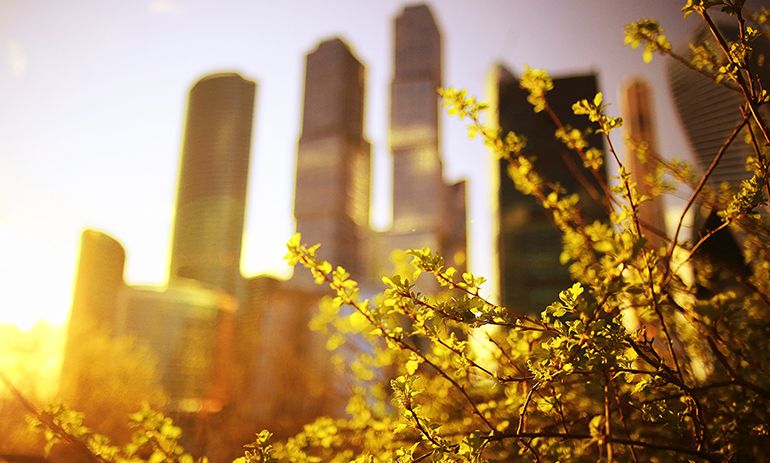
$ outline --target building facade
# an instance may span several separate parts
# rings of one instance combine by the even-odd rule
[[[631,79],[626,81],[622,89],[623,123],[627,135],[632,141],[634,147],[627,147],[626,152],[625,166],[630,172],[640,194],[653,198],[657,196],[649,184],[647,178],[655,175],[657,164],[654,156],[658,156],[657,141],[654,125],[655,121],[650,89],[646,81],[639,79]],[[652,243],[656,248],[663,244],[663,238],[666,233],[666,227],[662,197],[655,200],[643,203],[639,207],[637,217],[648,241]]]
[[[440,102],[437,90],[442,86],[442,43],[439,29],[431,10],[426,4],[405,7],[396,19],[394,25],[394,75],[391,83],[390,146],[393,158],[393,226],[377,240],[374,261],[378,263],[373,272],[381,272],[388,267],[388,253],[393,249],[416,249],[427,247],[444,255],[448,265],[465,269],[465,235],[459,236],[455,231],[459,228],[465,230],[466,210],[465,187],[463,181],[452,187],[446,183],[443,176],[443,165],[440,150]]]
[[[95,331],[102,333],[111,334],[115,327],[116,319],[115,308],[120,293],[124,287],[125,250],[119,242],[107,234],[95,230],[87,229],[81,233],[72,304],[67,325],[67,338],[65,346],[60,383],[60,394],[67,398],[73,397],[81,387],[82,374],[79,369],[89,367],[80,361],[82,339]]]
[[[695,157],[695,163],[700,172],[706,172],[714,158],[730,135],[743,119],[740,106],[746,102],[741,92],[729,89],[698,73],[694,72],[678,61],[669,60],[667,66],[668,77],[677,112]],[[715,187],[726,181],[734,187],[740,186],[741,181],[750,177],[745,164],[746,157],[754,156],[753,146],[744,142],[742,136],[738,136],[725,152],[710,177],[710,186]],[[763,60],[770,56],[770,39],[761,35],[752,43],[753,52],[749,64],[753,74],[759,75],[762,82],[770,82],[770,68],[759,63],[759,57],[764,56]],[[688,43],[699,44],[707,41],[716,51],[715,40],[708,28],[702,27],[694,30]],[[735,40],[738,34],[736,26],[718,26],[728,40]],[[691,59],[692,51],[685,45],[677,52],[687,60]],[[765,117],[770,116],[770,111],[766,106],[762,109]]]
[[[371,147],[363,135],[364,117],[365,68],[340,38],[334,38],[320,43],[314,52],[307,54],[302,129],[298,145],[294,214],[297,222],[297,228],[306,243],[323,243],[319,251],[319,257],[342,266],[353,274],[361,274],[364,268],[369,230],[370,176],[371,172]],[[313,284],[310,277],[298,280]]]
[[[327,347],[328,335],[310,329],[309,325],[319,311],[319,305],[327,293],[316,287],[307,287],[288,281],[279,281],[267,276],[256,276],[246,280],[247,292],[246,310],[238,322],[238,359],[243,373],[238,408],[262,427],[269,426],[277,435],[288,437],[319,416],[343,417],[351,383],[331,360],[338,352],[331,352]]]
[[[516,313],[539,313],[558,298],[560,292],[572,285],[567,265],[560,264],[560,255],[563,249],[561,234],[554,225],[548,212],[538,205],[534,197],[525,195],[517,190],[507,172],[507,160],[501,160],[499,164],[499,186],[497,196],[497,242],[500,298],[501,304]],[[584,167],[582,160],[555,137],[556,125],[546,112],[534,113],[532,105],[526,100],[528,92],[520,88],[518,79],[504,67],[498,66],[492,72],[492,93],[490,97],[492,112],[504,133],[512,131],[527,138],[527,144],[521,154],[533,158],[538,173],[551,182],[558,182],[567,192],[579,194],[579,207],[586,216],[593,219],[602,219],[608,217],[600,200],[602,190],[594,175]],[[546,94],[549,104],[565,125],[584,131],[590,123],[586,116],[575,116],[571,108],[574,103],[583,99],[591,101],[597,92],[596,75],[553,78],[553,89]],[[603,141],[599,133],[586,137],[590,146],[603,149]]]
[[[256,84],[235,73],[221,73],[207,76],[199,80],[190,91],[181,159],[172,246],[170,282],[177,278],[189,278],[236,296],[241,285],[240,263]]]
[[[232,355],[234,316],[239,304],[234,297],[222,291],[203,287],[198,281],[178,279],[169,287],[135,286],[125,286],[120,293],[114,310],[116,314],[114,336],[126,336],[136,339],[138,343],[150,349],[157,361],[156,369],[160,382],[168,396],[167,410],[178,412],[219,412],[229,398],[230,376],[233,363]]]

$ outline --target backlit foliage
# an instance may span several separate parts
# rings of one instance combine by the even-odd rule
[[[352,414],[367,410],[368,423],[394,424],[392,439],[383,442],[357,441],[343,436],[362,435],[365,429],[349,427],[350,421],[332,423],[338,440],[313,441],[319,430],[310,425],[302,436],[302,446],[281,447],[276,454],[287,460],[388,461],[767,461],[770,448],[770,383],[769,330],[767,186],[768,126],[758,108],[767,102],[767,93],[747,68],[751,43],[760,32],[744,24],[740,2],[689,3],[682,11],[700,14],[722,45],[723,62],[702,43],[690,66],[708,73],[717,84],[726,81],[746,98],[744,132],[756,155],[746,163],[754,175],[736,190],[707,191],[707,175],[698,178],[680,161],[665,161],[643,148],[660,168],[649,179],[656,192],[671,191],[671,181],[688,184],[693,191],[685,212],[696,204],[719,211],[723,228],[735,229],[745,240],[745,262],[753,273],[747,277],[735,272],[728,277],[734,283],[703,296],[698,286],[683,279],[681,270],[689,266],[706,285],[713,272],[732,272],[696,252],[714,232],[693,243],[681,236],[683,217],[673,236],[658,236],[666,246],[657,249],[650,246],[650,233],[639,220],[639,212],[652,198],[642,195],[616,153],[611,134],[623,121],[607,114],[602,95],[575,103],[573,111],[590,119],[596,132],[603,133],[617,174],[609,184],[599,175],[600,159],[579,131],[564,128],[548,104],[548,91],[554,86],[546,72],[527,67],[520,81],[535,112],[547,111],[559,128],[555,136],[580,155],[604,190],[611,214],[611,223],[591,222],[582,216],[577,196],[539,174],[537,162],[522,154],[527,139],[483,124],[479,116],[487,107],[462,90],[440,90],[450,114],[470,121],[469,136],[481,137],[497,158],[508,160],[508,172],[519,190],[535,197],[564,237],[562,260],[569,267],[575,284],[561,293],[559,299],[536,315],[516,315],[481,296],[484,279],[446,267],[442,258],[427,249],[409,251],[415,275],[383,278],[388,289],[374,302],[359,300],[355,285],[341,268],[334,270],[296,237],[289,243],[289,263],[307,266],[319,283],[328,284],[337,295],[333,307],[352,306],[351,326],[368,321],[366,336],[378,338],[386,353],[376,368],[394,372],[390,397],[397,409],[382,404],[378,422],[372,410],[374,394],[363,396]],[[643,49],[645,62],[655,53],[674,55],[657,22],[644,20],[628,26],[626,43]],[[727,43],[713,25],[708,8],[717,5],[736,16],[744,33],[736,43]],[[413,283],[421,273],[431,274],[446,293],[420,294]]]

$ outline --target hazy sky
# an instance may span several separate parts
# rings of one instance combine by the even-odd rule
[[[244,275],[266,272],[287,274],[284,244],[294,232],[292,209],[296,145],[300,129],[305,57],[321,40],[340,35],[367,68],[365,134],[372,143],[375,162],[373,224],[380,229],[389,225],[390,156],[387,146],[389,84],[392,74],[392,21],[405,3],[393,0],[295,0],[273,1],[139,0],[124,2],[104,0],[0,0],[0,320],[28,324],[42,315],[57,323],[66,320],[80,231],[88,226],[109,233],[124,245],[127,252],[127,283],[163,284],[166,280],[177,175],[187,92],[197,79],[210,72],[234,70],[258,82],[243,263]],[[553,75],[596,72],[612,116],[620,113],[618,90],[624,78],[643,75],[652,81],[661,151],[668,157],[690,155],[672,108],[661,56],[645,65],[639,51],[623,46],[623,25],[643,17],[658,18],[671,42],[680,43],[699,18],[682,19],[681,0],[441,0],[430,3],[443,37],[444,86],[463,87],[484,100],[487,73],[499,61],[518,74],[527,65],[546,69]],[[442,146],[447,180],[469,179],[470,268],[479,275],[491,275],[493,269],[488,156],[479,140],[468,141],[463,123],[443,117]],[[622,147],[622,134],[617,134],[615,144]]]

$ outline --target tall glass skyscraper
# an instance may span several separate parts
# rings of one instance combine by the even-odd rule
[[[298,145],[295,204],[294,209],[298,232],[302,233],[303,241],[309,243],[322,243],[318,256],[344,268],[353,274],[363,274],[369,223],[371,149],[363,134],[363,124],[365,69],[341,39],[335,38],[320,43],[315,51],[307,55],[302,133]]]
[[[389,251],[395,248],[408,249],[427,247],[444,255],[448,265],[465,268],[465,185],[462,181],[452,186],[445,183],[443,176],[443,165],[440,153],[440,104],[437,90],[442,84],[442,48],[440,32],[432,13],[427,5],[421,4],[404,8],[395,21],[394,75],[391,86],[390,148],[393,156],[393,225],[386,233],[380,247]],[[381,255],[378,260],[387,262],[386,256]],[[457,234],[459,228],[464,232]]]
[[[246,79],[235,73],[221,73],[207,76],[198,81],[190,91],[182,152],[171,257],[170,280],[179,277],[195,279],[207,286],[236,295],[241,284],[240,264],[247,183],[256,83]]]
[[[533,198],[518,191],[507,173],[507,161],[501,159],[499,173],[497,235],[500,297],[502,305],[517,313],[538,313],[558,298],[560,292],[572,284],[567,266],[560,264],[562,245],[561,233],[556,229],[545,210]],[[526,99],[529,93],[519,87],[519,80],[501,65],[493,69],[493,94],[490,98],[493,111],[504,134],[510,131],[527,137],[527,145],[522,154],[534,157],[537,171],[551,182],[558,183],[568,192],[578,194],[580,199],[578,206],[590,219],[602,219],[608,217],[605,208],[593,196],[604,194],[593,174],[584,167],[581,159],[554,136],[557,126],[545,112],[535,113],[531,104]],[[597,92],[597,80],[595,75],[580,75],[553,79],[553,88],[547,95],[549,104],[564,124],[583,131],[591,124],[586,116],[574,116],[571,105],[582,99],[592,100]],[[603,140],[600,134],[594,133],[586,138],[590,146],[603,149]]]
[[[742,94],[719,85],[712,80],[692,70],[675,60],[669,60],[667,68],[672,93],[679,117],[695,156],[696,165],[701,172],[706,171],[726,140],[743,118],[739,107],[746,102]],[[745,168],[746,157],[755,156],[752,145],[744,143],[742,135],[737,137],[726,151],[709,179],[712,187],[726,182],[736,187],[751,175]],[[770,54],[770,40],[761,35],[752,42],[753,51],[749,66],[753,73],[760,76],[762,82],[770,82],[770,69],[766,65],[760,65],[760,55],[765,61]],[[688,42],[698,44],[705,41],[711,44],[713,49],[718,50],[711,32],[705,26],[695,30]],[[728,40],[735,40],[738,34],[737,28],[733,26],[718,26]],[[688,60],[692,55],[692,51],[685,45],[678,52]],[[770,113],[765,105],[762,109],[765,118],[769,117]]]
[[[393,226],[389,233],[393,238],[403,235],[412,235],[394,243],[398,247],[412,248],[426,246],[438,248],[437,234],[442,218],[442,206],[445,200],[446,191],[442,175],[442,163],[439,152],[439,106],[437,90],[441,85],[441,40],[439,31],[431,11],[424,4],[405,8],[395,21],[395,37],[394,76],[391,86],[390,147],[393,154],[394,169],[393,186]]]

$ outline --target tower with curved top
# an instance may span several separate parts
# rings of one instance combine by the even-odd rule
[[[242,77],[236,73],[229,72],[209,75],[199,80],[190,91],[183,143],[172,245],[170,281],[180,277],[194,279],[209,287],[236,295],[241,285],[240,265],[256,83]]]
[[[114,238],[104,233],[89,228],[81,232],[79,253],[71,308],[68,321],[67,334],[60,385],[60,394],[68,400],[72,399],[83,386],[82,370],[89,367],[83,360],[82,338],[98,333],[112,334],[116,320],[115,309],[120,293],[124,288],[124,271],[126,254],[122,245]]]

